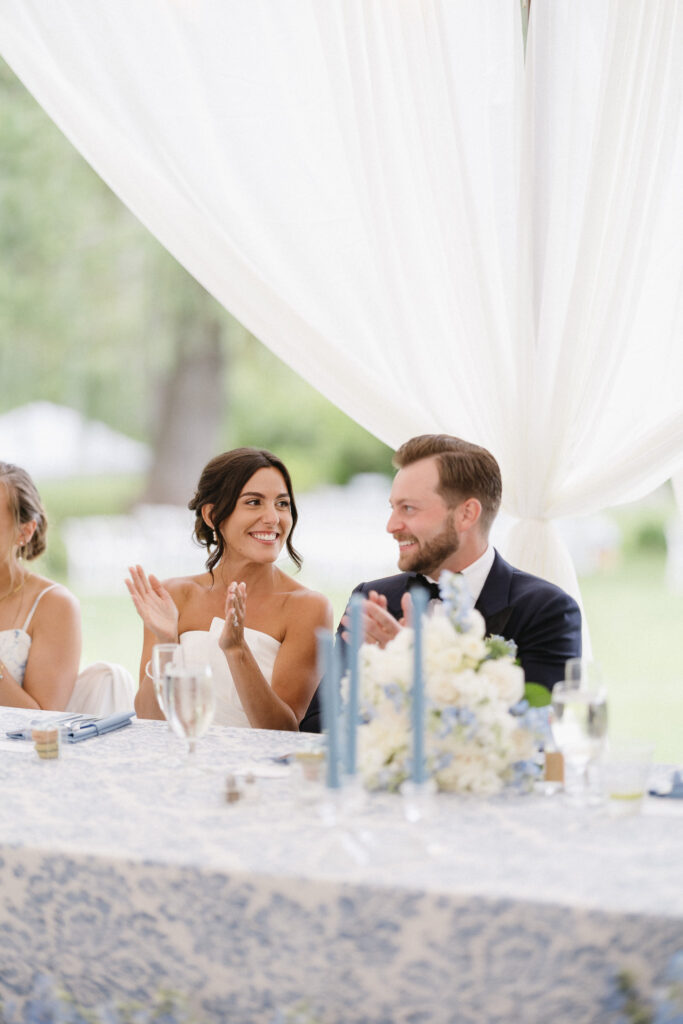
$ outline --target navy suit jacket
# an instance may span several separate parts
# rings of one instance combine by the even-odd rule
[[[555,682],[563,678],[566,659],[581,656],[581,615],[577,603],[560,588],[543,579],[514,568],[496,552],[493,564],[475,607],[485,619],[487,636],[494,634],[516,641],[519,660],[524,670],[526,682],[540,683],[551,690]],[[387,598],[387,609],[397,620],[402,616],[401,599],[415,573],[400,573],[389,577],[360,584],[352,592],[367,595],[373,589]],[[300,726],[301,731],[317,732],[321,731],[319,695],[317,691]],[[339,643],[343,644],[340,625],[337,632]]]

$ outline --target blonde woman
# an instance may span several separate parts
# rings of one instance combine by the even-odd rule
[[[32,709],[65,710],[69,702],[78,671],[81,648],[81,624],[79,603],[65,587],[29,570],[26,564],[45,551],[47,526],[45,511],[34,483],[26,471],[10,463],[0,462],[0,705]]]

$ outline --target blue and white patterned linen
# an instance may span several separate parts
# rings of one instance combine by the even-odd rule
[[[643,817],[614,821],[597,812],[572,812],[558,798],[510,797],[488,801],[452,796],[438,797],[434,819],[414,825],[404,820],[400,798],[373,794],[362,810],[335,825],[326,825],[314,806],[302,804],[287,772],[266,758],[315,745],[318,737],[215,727],[198,745],[199,776],[186,775],[182,767],[183,746],[163,723],[135,722],[127,729],[64,750],[58,762],[40,762],[29,745],[0,741],[0,995],[24,998],[37,970],[51,973],[88,1006],[112,1000],[150,1000],[162,987],[181,992],[196,1003],[200,1021],[266,1024],[304,1000],[319,1021],[381,1024],[617,1021],[609,1000],[617,971],[630,967],[647,986],[660,979],[672,955],[683,946],[683,888],[680,884],[683,810],[678,802],[650,800]],[[257,793],[231,806],[223,800],[225,774],[251,769],[257,774]],[[1,735],[36,712],[0,711]]]

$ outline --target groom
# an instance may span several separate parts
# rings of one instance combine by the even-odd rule
[[[392,459],[397,469],[391,492],[391,512],[386,529],[399,544],[399,574],[361,584],[353,590],[367,598],[364,607],[365,641],[383,646],[402,629],[409,611],[409,590],[420,584],[438,598],[438,578],[443,570],[462,573],[476,607],[485,619],[487,634],[496,634],[515,641],[527,682],[540,683],[549,689],[564,676],[565,660],[581,655],[581,616],[577,603],[557,586],[510,566],[489,543],[489,532],[500,505],[502,489],[500,470],[495,458],[485,449],[449,435],[423,435],[405,442]],[[317,692],[299,728],[303,731],[320,731],[320,714]],[[342,619],[338,632],[347,640],[348,613]]]

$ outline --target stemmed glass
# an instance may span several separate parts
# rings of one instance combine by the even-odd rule
[[[212,669],[209,664],[191,664],[179,665],[172,663],[165,668],[163,700],[169,724],[175,733],[186,741],[187,747],[186,765],[190,765],[195,749],[197,740],[206,733],[213,719],[215,710],[215,700]]]
[[[587,772],[589,764],[597,759],[603,752],[607,733],[607,710],[606,693],[601,681],[598,666],[584,659],[576,658],[566,662],[565,679],[554,686],[552,693],[552,705],[551,726],[554,740],[565,759],[565,793],[572,803],[583,805],[587,802]]]
[[[146,674],[152,681],[156,698],[160,708],[166,719],[168,718],[164,701],[164,680],[167,667],[183,665],[183,649],[179,643],[163,643],[154,645],[152,649],[152,658],[147,664],[145,670]]]

